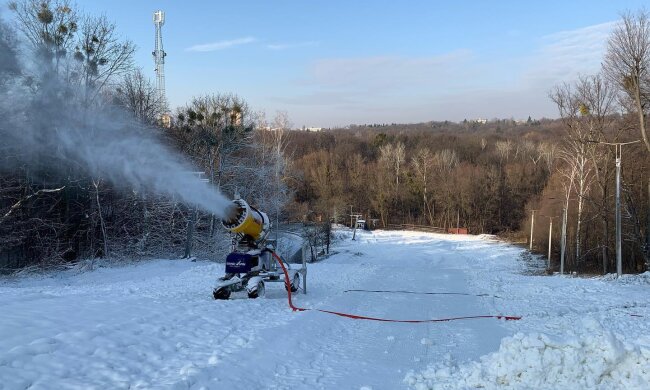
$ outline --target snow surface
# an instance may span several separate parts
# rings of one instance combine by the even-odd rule
[[[617,280],[615,275],[592,278],[574,278],[566,276],[533,276],[530,269],[535,263],[512,260],[518,257],[529,258],[522,249],[503,243],[492,244],[487,241],[470,243],[457,247],[458,254],[473,260],[473,267],[467,271],[472,285],[470,291],[481,293],[489,292],[497,297],[485,301],[494,310],[503,310],[523,316],[522,321],[509,321],[503,325],[514,335],[504,338],[498,350],[473,361],[462,360],[453,351],[436,359],[427,369],[410,371],[405,378],[406,383],[416,389],[650,389],[650,312],[648,301],[650,297],[650,272],[639,275],[625,275]]]
[[[289,311],[282,283],[268,285],[265,299],[249,300],[243,294],[227,301],[216,301],[211,298],[212,284],[223,272],[223,264],[177,260],[161,260],[98,269],[92,272],[71,272],[0,280],[0,389],[150,389],[307,389],[488,388],[649,388],[649,275],[585,279],[525,275],[529,264],[519,259],[524,250],[486,237],[454,236],[408,232],[357,232],[357,241],[350,241],[346,231],[336,235],[347,238],[326,261],[308,265],[307,295],[294,295],[295,305],[393,319],[424,319],[487,314],[523,315],[521,322],[484,319],[418,324],[390,323],[354,320],[312,311],[296,313]],[[351,289],[465,293],[470,295],[435,295],[392,293],[344,292]]]

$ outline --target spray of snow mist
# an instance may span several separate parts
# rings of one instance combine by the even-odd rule
[[[122,188],[153,192],[171,197],[222,217],[226,214],[231,202],[215,188],[201,180],[191,172],[195,170],[185,159],[162,142],[162,135],[158,130],[143,126],[115,107],[88,103],[88,98],[93,92],[72,85],[51,69],[51,64],[41,67],[37,61],[26,61],[17,55],[17,45],[13,44],[10,32],[0,21],[0,119],[0,170],[11,170],[20,166],[32,170],[46,169],[63,173],[73,170],[86,172],[95,179],[105,179]]]

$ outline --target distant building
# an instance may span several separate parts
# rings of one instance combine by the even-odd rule
[[[485,124],[489,121],[487,119],[479,118],[477,119],[475,119],[474,122],[477,123],[481,124]]]
[[[240,126],[242,123],[242,112],[238,110],[232,110],[230,113],[230,117],[232,125],[236,126]]]
[[[168,129],[171,128],[172,122],[172,118],[170,114],[169,113],[165,113],[161,115],[160,119],[160,123],[162,126],[163,127]]]
[[[314,132],[318,132],[322,131],[322,127],[308,127],[304,129],[307,131]]]

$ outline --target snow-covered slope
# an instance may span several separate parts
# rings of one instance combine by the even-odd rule
[[[487,388],[496,384],[518,388],[563,388],[563,378],[574,377],[573,386],[612,388],[624,383],[630,387],[647,384],[648,340],[648,277],[627,278],[623,280],[522,276],[521,249],[479,237],[400,232],[359,233],[358,240],[338,243],[336,255],[310,266],[308,273],[308,295],[295,295],[296,305],[395,319],[422,319],[491,314],[524,315],[521,321],[478,319],[426,324],[385,323],[349,319],[312,311],[297,313],[288,310],[283,284],[268,285],[265,299],[250,300],[240,296],[228,301],[214,301],[211,296],[212,283],[223,271],[220,263],[161,260],[82,273],[68,272],[46,277],[33,277],[0,281],[0,389],[158,388],[191,389],[390,389],[412,387],[470,388],[479,385]],[[465,295],[345,292],[352,289],[460,293]]]
[[[426,370],[408,372],[405,382],[417,389],[646,389],[650,388],[650,273],[639,275],[625,275],[617,281],[614,276],[591,278],[574,278],[566,276],[530,276],[529,263],[513,260],[522,254],[519,248],[507,244],[486,242],[467,243],[457,248],[457,254],[473,261],[473,265],[467,272],[474,292],[488,292],[498,297],[486,301],[493,310],[507,310],[522,316],[523,320],[507,322],[505,326],[513,336],[502,339],[499,350],[474,361],[459,359],[454,350],[443,357],[433,360]]]

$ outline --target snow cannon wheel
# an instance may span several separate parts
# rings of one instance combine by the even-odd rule
[[[300,277],[298,273],[295,273],[292,279],[290,287],[290,291],[293,292],[297,292],[300,288]],[[289,285],[288,287],[285,281],[285,288],[288,292],[289,290]]]
[[[231,294],[230,290],[227,288],[220,288],[218,289],[214,289],[213,294],[214,299],[217,300],[228,300]]]
[[[248,291],[248,297],[252,299],[257,299],[255,298],[263,297],[265,294],[265,287],[264,283],[261,279],[254,288]]]

